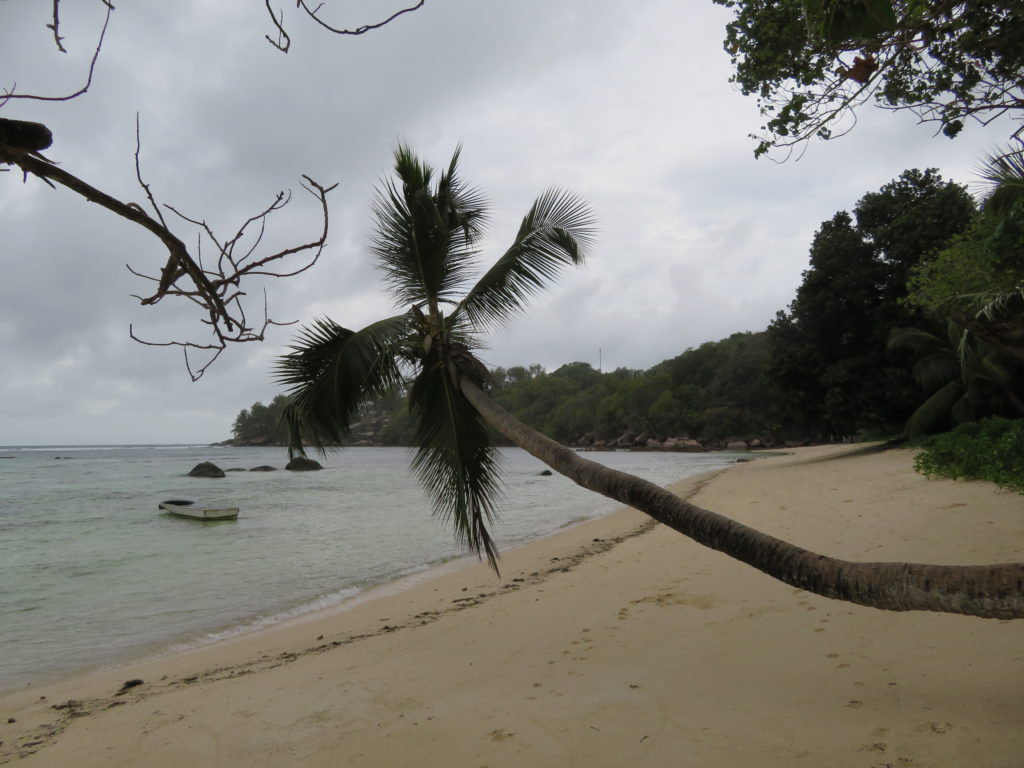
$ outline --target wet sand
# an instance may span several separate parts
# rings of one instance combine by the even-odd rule
[[[450,566],[401,586],[376,590],[346,607],[203,648],[44,687],[30,687],[0,698],[0,760],[27,766],[387,766],[836,766],[1020,766],[1024,749],[1024,623],[921,613],[891,613],[835,602],[795,590],[624,509],[505,554],[500,579],[478,564]],[[680,483],[675,490],[702,505],[814,550],[850,559],[972,564],[1024,561],[1024,497],[983,484],[924,479],[913,472],[911,451],[874,452],[840,446],[803,449]]]

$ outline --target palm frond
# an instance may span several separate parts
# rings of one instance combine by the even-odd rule
[[[976,377],[992,383],[1002,388],[1007,388],[1012,387],[1014,380],[1013,372],[992,355],[988,354],[979,359],[979,370],[975,373]]]
[[[353,419],[362,403],[389,391],[403,382],[399,360],[409,333],[410,321],[408,315],[400,315],[377,322],[357,331],[345,328],[324,317],[301,331],[292,351],[277,360],[275,379],[278,383],[289,387],[290,403],[284,414],[289,427],[290,452],[303,453],[303,440],[322,448],[325,439],[338,441],[348,434]]]
[[[951,381],[959,380],[961,372],[959,363],[950,350],[933,354],[925,355],[916,361],[913,368],[913,376],[921,388],[927,392],[933,391],[945,385]]]
[[[942,422],[951,412],[959,401],[964,399],[964,387],[958,379],[948,383],[936,391],[923,403],[918,407],[908,420],[905,429],[908,437],[913,439],[928,433],[932,427]]]
[[[441,301],[452,301],[452,297],[466,282],[474,261],[486,218],[486,206],[482,195],[462,182],[457,167],[460,149],[456,149],[448,168],[434,184],[435,171],[402,144],[395,152],[395,174],[398,180],[385,180],[376,193],[372,206],[376,222],[376,231],[371,247],[385,276],[385,281],[400,305],[422,303],[434,305]]]
[[[957,400],[950,409],[951,418],[954,425],[969,423],[977,420],[977,413],[970,390],[965,395]]]
[[[1024,198],[1024,151],[1018,150],[988,155],[978,171],[979,175],[992,186],[984,201],[985,210],[1004,216],[1016,203]]]
[[[506,322],[521,310],[525,299],[539,292],[567,266],[582,264],[594,239],[594,218],[590,209],[581,199],[564,190],[550,189],[537,199],[523,220],[513,244],[479,280],[454,311],[454,316],[464,313],[474,327],[483,328]]]
[[[487,523],[495,519],[497,506],[500,499],[499,455],[493,445],[486,427],[479,414],[456,389],[444,365],[440,363],[417,377],[410,391],[410,404],[416,423],[416,450],[411,467],[432,498],[435,516],[452,523],[458,540],[480,556],[485,555],[493,568],[497,570],[498,551],[487,529]]]
[[[984,305],[976,312],[976,317],[983,320],[996,321],[1024,312],[1024,285],[1020,285],[1014,290],[1005,293],[991,294]]]
[[[887,342],[887,348],[892,349],[904,348],[919,353],[932,353],[944,347],[945,342],[933,334],[916,328],[904,328],[894,328],[890,333]]]

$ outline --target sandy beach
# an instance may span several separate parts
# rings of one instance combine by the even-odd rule
[[[380,588],[339,609],[185,653],[46,686],[30,686],[0,698],[0,761],[48,768],[222,766],[795,766],[1024,766],[1024,623],[945,615],[883,612],[811,596],[693,543],[632,510],[624,509],[504,554],[500,579],[478,563],[447,566],[402,585]],[[703,505],[816,551],[849,559],[974,564],[1024,561],[1024,497],[983,484],[927,479],[913,473],[911,450],[866,451],[853,445],[798,449],[681,483],[673,489]]]

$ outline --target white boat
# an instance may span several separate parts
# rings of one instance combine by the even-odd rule
[[[214,507],[205,503],[175,499],[158,503],[158,508],[176,516],[200,520],[224,520],[237,519],[239,512],[239,507]]]

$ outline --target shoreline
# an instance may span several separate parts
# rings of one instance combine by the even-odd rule
[[[296,625],[313,622],[343,613],[362,603],[404,591],[430,579],[466,568],[478,566],[483,562],[472,554],[463,553],[418,565],[405,572],[385,578],[343,588],[337,592],[317,596],[270,614],[255,615],[242,621],[169,643],[159,643],[131,651],[123,659],[44,673],[30,682],[13,682],[6,686],[0,680],[0,700],[21,691],[57,687],[66,682],[101,675],[198,652],[238,640],[257,637]],[[617,503],[595,493],[592,514],[570,520],[558,527],[528,538],[505,542],[501,550],[502,556],[583,525],[611,516],[624,508]],[[665,487],[673,487],[726,471],[727,467],[708,470],[668,483]]]
[[[199,765],[405,765],[401,755],[416,754],[421,765],[785,765],[806,755],[816,764],[852,766],[996,764],[1024,751],[1024,624],[942,615],[885,613],[803,594],[688,541],[632,510],[622,508],[504,552],[500,581],[474,560],[462,559],[407,577],[411,583],[379,585],[338,606],[199,648],[0,696],[0,737],[0,763],[24,756],[25,765],[176,765],[191,759]],[[909,451],[870,453],[857,445],[798,450],[683,480],[669,487],[694,494],[694,501],[821,552],[854,558],[966,563],[1022,560],[1024,534],[1017,497],[977,484],[926,480],[909,470]]]
[[[17,525],[3,541],[4,576],[10,589],[3,611],[6,622],[0,631],[8,654],[0,665],[0,692],[55,682],[93,670],[164,655],[167,651],[199,646],[325,608],[365,589],[465,554],[444,526],[432,521],[422,490],[408,474],[406,449],[371,449],[329,457],[328,472],[320,475],[234,473],[224,480],[183,479],[188,467],[212,454],[172,451],[113,452],[112,457],[88,447],[80,463],[50,461],[60,450],[37,455],[30,467],[33,486],[26,505],[15,507],[14,523],[28,522],[24,540]],[[579,518],[608,513],[613,503],[572,485],[564,478],[534,478],[544,466],[520,450],[503,451],[507,487],[513,489],[495,532],[503,551]],[[163,515],[151,516],[151,500],[198,497],[240,504],[243,517],[237,524],[212,526],[176,523]],[[662,485],[689,472],[721,467],[736,456],[644,458],[629,454],[600,460],[616,466],[634,463],[641,473]],[[232,449],[222,454],[224,467],[274,464],[266,449]],[[70,486],[97,466],[103,484],[81,495]],[[47,513],[46,496],[55,493],[74,494],[74,503]],[[77,508],[96,511],[97,523],[83,524]],[[377,522],[383,511],[398,525],[392,532]],[[52,528],[33,527],[33,513],[53,524]],[[5,487],[21,481],[8,473]],[[287,509],[302,512],[300,525]],[[72,552],[74,563],[65,562],[63,551]],[[376,498],[382,483],[392,490]]]
[[[123,706],[126,693],[137,703],[164,690],[258,673],[309,656],[379,636],[431,623],[447,615],[473,608],[494,597],[547,581],[553,574],[569,572],[589,557],[601,554],[628,539],[651,532],[659,524],[637,511],[617,505],[606,513],[572,523],[519,544],[503,552],[500,578],[474,556],[466,555],[429,566],[420,571],[371,586],[335,604],[207,642],[169,647],[126,662],[78,671],[54,680],[0,691],[0,717],[13,710],[17,723],[32,723],[17,744],[0,737],[0,765],[33,755],[56,740],[75,720],[93,711]],[[400,613],[402,599],[415,589],[445,591],[451,604],[439,610],[421,611],[375,629],[368,627],[325,640],[327,630],[353,612],[373,613],[375,608],[397,602]],[[731,467],[693,474],[668,485],[671,490],[690,496]],[[470,569],[475,582],[491,580],[490,590],[464,596],[471,588],[459,586],[457,594],[449,583]],[[539,563],[539,569],[508,578],[503,564],[508,560],[518,562],[525,553],[527,561]],[[318,644],[308,645],[296,637],[307,628],[315,629]],[[142,685],[123,686],[129,680],[144,680]],[[34,711],[35,718],[26,719],[27,711]],[[362,627],[363,615],[355,621]]]

